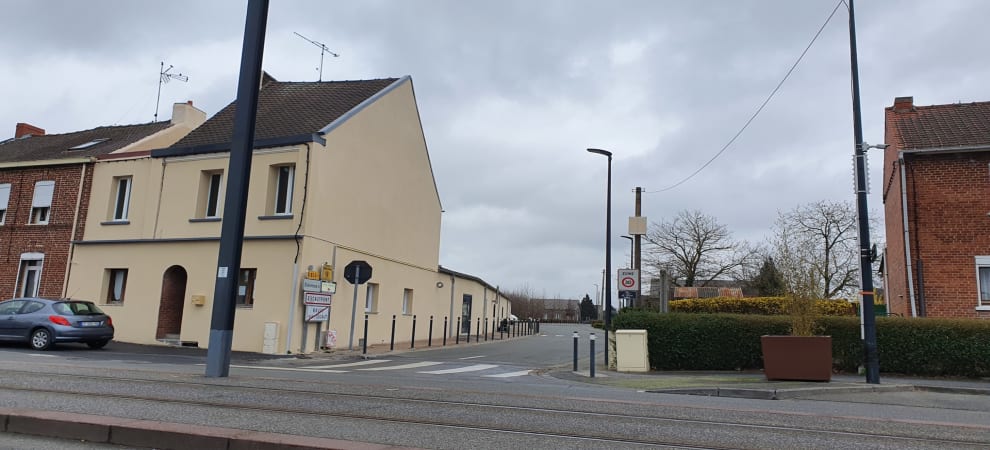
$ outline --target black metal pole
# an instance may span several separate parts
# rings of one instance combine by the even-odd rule
[[[396,326],[396,315],[393,315],[392,318],[391,334],[390,343],[390,351],[393,351],[394,349],[395,330]]]
[[[444,317],[443,336],[443,346],[446,346],[447,339],[448,333],[448,328],[447,324],[448,318],[447,316]]]
[[[362,346],[362,354],[367,354],[367,341],[369,320],[369,316],[365,313],[364,322],[364,326]]]
[[[488,339],[488,319],[489,318],[485,317],[484,322],[484,329],[483,336],[484,334],[484,339],[487,343]]]
[[[879,367],[873,292],[872,267],[870,244],[869,215],[867,200],[866,148],[864,144],[862,126],[855,26],[854,1],[848,0],[853,109],[856,179],[856,191],[859,234],[863,319],[863,340],[867,383],[879,384]]]
[[[415,348],[415,344],[416,324],[416,315],[413,315],[412,322],[412,332],[410,348]]]
[[[432,314],[430,317],[429,328],[428,343],[428,347],[432,347],[432,340],[433,322],[434,318]]]
[[[579,334],[576,330],[573,333],[573,370],[574,372],[578,371],[578,356]]]
[[[596,337],[595,333],[590,333],[590,366],[589,364],[590,371],[590,377],[593,378],[595,377],[595,364],[596,366],[595,349]],[[607,359],[606,362],[607,365]]]
[[[229,373],[236,300],[244,234],[245,220],[255,129],[269,0],[249,0],[246,17],[236,103],[240,106],[235,112],[226,190],[218,256],[218,267],[216,279],[205,376],[210,377],[227,377]]]
[[[588,148],[588,152],[599,154],[606,156],[608,160],[607,177],[606,221],[606,249],[605,253],[606,259],[605,265],[604,296],[604,327],[606,339],[607,340],[611,324],[611,308],[612,310],[610,280],[612,275],[611,268],[611,171],[612,153],[605,150]],[[608,347],[606,344],[605,351],[606,368],[608,365]]]
[[[475,331],[476,342],[480,342],[481,321],[480,317],[477,318],[477,323]]]
[[[456,325],[455,330],[456,331],[455,344],[459,344],[459,339],[461,332],[461,318],[462,317],[458,316]]]

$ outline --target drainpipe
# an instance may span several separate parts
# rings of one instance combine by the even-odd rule
[[[450,320],[448,325],[450,334],[453,334],[455,326],[454,325],[454,316],[455,280],[455,276],[451,273],[450,280],[450,297],[449,316]]]
[[[917,317],[917,312],[914,292],[912,268],[912,262],[910,250],[910,239],[908,215],[906,185],[906,181],[904,152],[900,151],[898,155],[898,159],[900,171],[902,212],[904,235],[904,244],[908,284],[910,309],[912,317]]]
[[[69,297],[67,289],[71,271],[71,265],[74,253],[74,242],[77,238],[78,224],[84,185],[85,185],[86,169],[86,164],[84,163],[81,168],[81,172],[80,181],[77,194],[77,198],[70,235],[68,258],[66,262],[62,293],[62,297],[66,298]],[[16,286],[16,278],[15,283]]]

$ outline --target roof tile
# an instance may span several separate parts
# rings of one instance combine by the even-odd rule
[[[990,145],[990,102],[976,102],[926,106],[917,106],[907,111],[896,110],[892,107],[887,108],[887,120],[892,120],[903,144],[903,149],[931,149],[953,147]]]
[[[135,125],[113,126],[105,126],[82,131],[60,134],[53,134],[10,139],[0,142],[0,162],[12,162],[59,159],[65,158],[99,156],[118,150],[156,132],[163,130],[172,124],[168,121],[161,121]],[[68,149],[99,139],[107,140],[83,149],[73,150]]]

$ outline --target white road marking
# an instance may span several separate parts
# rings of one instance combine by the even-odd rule
[[[524,376],[529,374],[531,370],[523,370],[525,371],[512,372],[490,375],[484,375],[484,377],[501,378],[506,378]]]
[[[497,365],[485,364],[479,364],[465,367],[432,371],[423,371],[417,373],[430,374],[444,374],[459,373],[477,371],[484,370],[492,368],[497,367]]]
[[[423,361],[425,362],[420,362],[401,365],[396,366],[380,367],[360,368],[355,370],[370,371],[397,370],[432,366],[436,365],[443,364],[442,362],[437,362]]]
[[[466,360],[480,358],[484,357],[486,355],[478,355],[480,356],[475,356],[459,358],[461,360]]]
[[[344,367],[350,367],[368,365],[388,362],[391,360],[366,360],[355,362],[330,365],[314,366],[307,366],[307,368],[316,369],[341,368]]]
[[[41,357],[47,357],[52,358],[50,357],[55,357],[58,355],[42,354],[28,354],[28,356]]]
[[[307,368],[276,367],[270,366],[257,366],[235,365],[230,365],[230,367],[249,369],[275,370],[288,371],[310,372],[325,373],[346,373],[349,371],[343,370],[319,369]]]

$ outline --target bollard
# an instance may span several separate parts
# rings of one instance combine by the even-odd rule
[[[579,334],[576,330],[573,333],[573,371],[576,372],[578,371],[578,348]]]
[[[495,336],[495,328],[497,327],[496,322],[496,318],[493,314],[492,322],[491,335],[491,340],[494,341],[495,339],[494,334]]]
[[[503,341],[504,337],[503,333],[508,330],[502,328],[500,321],[500,326],[498,327],[499,331],[499,339]],[[506,320],[506,327],[507,329],[507,324],[508,322]]]
[[[432,340],[433,320],[433,315],[430,316],[429,328],[428,343],[428,347],[432,347]]]
[[[477,323],[475,332],[476,342],[480,342],[481,321],[480,317],[477,318]]]
[[[368,332],[369,316],[365,313],[364,323],[364,327],[362,347],[362,354],[367,354],[367,340]]]
[[[396,315],[393,315],[392,318],[391,336],[390,341],[390,351],[393,351],[394,349],[395,325],[396,327]]]
[[[485,340],[487,343],[488,339],[488,321],[487,317],[485,317],[484,328],[484,334]]]
[[[590,367],[590,377],[593,378],[595,377],[595,344],[596,338],[595,333],[590,333],[590,357],[591,355],[590,362],[591,360]]]
[[[540,331],[540,321],[541,320],[537,319],[536,326],[536,331],[538,335]]]
[[[412,331],[410,348],[412,349],[415,348],[415,344],[416,324],[416,315],[413,315],[412,322]]]
[[[447,320],[448,320],[447,316],[444,317],[443,336],[443,346],[446,346],[447,337],[448,333],[448,327]]]
[[[467,331],[466,335],[467,343],[470,343],[471,333],[471,325],[469,317],[465,322],[466,328],[467,326]]]
[[[455,344],[459,344],[459,339],[461,332],[461,317],[457,317],[457,324],[455,328],[456,336],[455,340]]]

